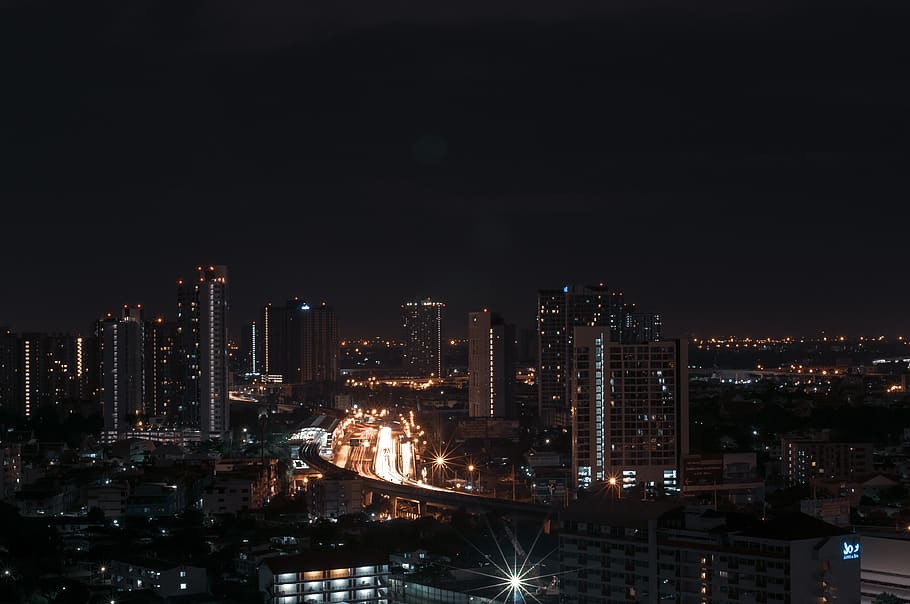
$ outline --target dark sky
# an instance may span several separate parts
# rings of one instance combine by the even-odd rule
[[[295,295],[336,306],[344,336],[393,335],[402,300],[419,295],[446,300],[453,335],[464,334],[468,311],[490,306],[521,326],[533,325],[537,288],[605,281],[644,309],[663,312],[667,335],[813,335],[822,330],[850,335],[909,333],[907,269],[908,120],[907,2],[683,2],[679,1],[559,2],[475,1],[440,3],[398,2],[130,2],[56,3],[0,0],[0,193],[3,203],[0,224],[0,323],[21,330],[83,330],[100,313],[137,301],[157,312],[173,314],[175,280],[200,262],[229,265],[233,324],[253,319],[259,306]]]

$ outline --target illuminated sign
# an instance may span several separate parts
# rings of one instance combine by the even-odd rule
[[[842,544],[842,550],[843,560],[858,559],[860,554],[860,543],[851,543],[844,541]]]

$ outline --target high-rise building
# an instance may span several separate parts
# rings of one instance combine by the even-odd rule
[[[299,307],[301,351],[301,357],[299,381],[303,383],[312,382],[337,382],[339,373],[338,368],[338,350],[339,352],[337,322],[334,309],[323,301],[320,305],[312,306],[305,304]]]
[[[270,303],[264,307],[262,316],[260,345],[261,353],[261,364],[260,371],[263,376],[281,376],[283,380],[288,371],[287,309],[283,306],[275,306]]]
[[[401,306],[405,341],[405,367],[416,374],[440,377],[443,376],[443,330],[442,323],[444,303],[427,299],[406,302]]]
[[[263,311],[261,342],[262,355],[261,370],[264,375],[281,377],[282,382],[298,384],[318,382],[336,382],[338,378],[338,356],[339,352],[337,322],[333,307],[324,302],[318,305],[312,305],[296,297],[291,299],[282,307],[267,305]]]
[[[20,349],[20,371],[19,392],[21,397],[20,414],[24,417],[31,417],[41,407],[54,407],[65,401],[81,400],[82,396],[84,361],[83,339],[79,336],[64,334],[26,333],[19,338]]]
[[[227,432],[229,427],[227,316],[228,311],[227,290],[227,267],[211,265],[207,267],[197,266],[198,276],[195,280],[178,282],[178,306],[177,329],[178,367],[180,378],[177,400],[181,420],[187,427],[198,427],[203,438],[219,438]]]
[[[633,343],[657,341],[662,339],[662,328],[661,315],[657,313],[636,312],[633,305],[626,304],[625,307],[621,337],[622,342],[627,343]]]
[[[146,409],[145,346],[145,324],[142,317],[141,307],[124,306],[119,317],[109,315],[102,323],[102,333],[103,416],[105,431],[121,432],[133,427],[141,421]]]
[[[678,492],[680,467],[684,456],[688,454],[688,388],[687,343],[681,339],[630,344],[612,341],[607,327],[575,327],[574,332],[574,370],[572,406],[573,472],[577,489],[589,489],[613,481],[624,489],[640,487],[652,492]]]
[[[228,362],[227,314],[228,310],[227,293],[227,269],[223,266],[210,266],[207,270],[200,269],[200,348],[202,352],[201,375],[202,394],[200,413],[200,427],[203,436],[220,437],[229,431]]]
[[[145,350],[146,406],[145,413],[149,416],[167,418],[175,411],[176,383],[175,366],[177,327],[176,323],[167,321],[164,317],[157,317],[145,324]]]
[[[469,313],[468,329],[469,351],[468,365],[469,371],[469,417],[503,418],[515,416],[513,388],[515,377],[514,355],[515,345],[515,327],[505,323],[500,315],[485,309],[482,311]]]
[[[540,290],[538,294],[537,319],[539,368],[537,377],[539,414],[541,422],[545,425],[567,426],[570,422],[569,413],[572,366],[572,348],[573,328],[580,326],[598,326],[607,327],[614,341],[621,341],[623,294],[611,290],[602,284],[594,286],[566,286],[561,289]]]
[[[260,374],[261,352],[261,322],[253,321],[248,324],[245,331],[242,369],[247,377],[257,376]]]
[[[21,362],[19,336],[9,328],[0,328],[0,408],[13,414],[22,415],[20,391],[20,384]]]
[[[200,399],[199,376],[200,371],[199,334],[199,317],[198,282],[193,279],[186,281],[180,279],[177,283],[177,323],[175,366],[176,379],[175,390],[176,411],[179,423],[185,427],[199,428],[199,403]]]

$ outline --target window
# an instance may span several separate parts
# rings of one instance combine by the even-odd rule
[[[180,583],[180,590],[186,590],[187,588],[187,583]]]
[[[187,574],[185,570],[181,570],[179,573],[179,576],[182,578],[187,576]]]

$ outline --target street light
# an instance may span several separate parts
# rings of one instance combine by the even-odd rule
[[[466,467],[469,473],[469,477],[471,478],[472,486],[475,490],[479,490],[479,468],[476,468],[474,464],[470,464]],[[475,481],[473,477],[474,470],[477,470],[477,480]]]
[[[439,483],[439,474],[442,473],[443,479],[443,482],[445,477],[444,471],[446,466],[446,459],[442,455],[438,455],[435,459],[433,468],[434,470],[434,475],[436,475],[436,480],[437,486]]]
[[[608,484],[610,485],[611,489],[615,489],[617,499],[621,499],[621,486],[616,476],[610,476],[608,480]]]

